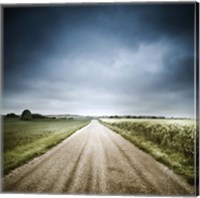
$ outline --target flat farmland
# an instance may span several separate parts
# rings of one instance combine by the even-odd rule
[[[117,133],[104,126],[96,120],[92,120],[88,125],[82,128],[58,145],[51,149],[43,155],[35,158],[22,166],[17,168],[3,178],[3,192],[34,193],[49,193],[78,194],[127,195],[180,195],[194,195],[195,191],[194,187],[186,183],[183,178],[179,176],[167,167],[157,161],[150,155],[140,149]]]
[[[195,157],[195,132],[198,141],[198,133],[196,133],[196,124],[195,120],[185,119],[116,119],[101,119],[102,124],[103,124],[122,136],[127,139],[141,149],[150,154],[157,160],[161,162],[166,165],[175,172],[182,176],[186,179],[188,183],[194,185],[196,176],[198,177],[198,174],[195,173],[194,163]],[[198,143],[196,148],[198,152]]]
[[[76,131],[89,123],[91,121],[88,119],[74,119],[70,120],[62,119],[37,119],[29,121],[23,121],[17,118],[4,118],[3,123],[2,137],[3,139],[3,171],[4,175],[8,173],[13,169],[23,164],[37,156],[44,154],[47,150],[61,142]]]

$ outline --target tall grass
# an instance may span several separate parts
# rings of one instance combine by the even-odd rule
[[[151,154],[158,160],[165,164],[171,168],[176,172],[184,176],[190,184],[194,184],[195,175],[194,166],[194,146],[195,122],[191,120],[153,120],[149,119],[141,120],[143,119],[137,120],[132,119],[128,120],[103,120],[106,125],[126,138],[132,142],[137,146],[142,149]]]
[[[18,119],[12,118],[9,119],[5,118],[3,122],[3,171],[4,175],[9,173],[13,169],[23,164],[32,159],[36,156],[38,156],[46,152],[50,148],[56,145],[65,139],[69,136],[76,131],[89,123],[89,120],[84,119],[80,120],[63,120],[45,119],[41,119],[29,121],[23,121]]]

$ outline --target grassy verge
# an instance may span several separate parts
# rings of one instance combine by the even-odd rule
[[[17,119],[4,119],[3,124],[3,174],[5,175],[15,168],[27,162],[35,157],[45,153],[49,149],[61,142],[72,134],[79,129],[87,125],[90,121],[85,119],[75,120],[61,120],[45,119],[41,119],[29,121],[24,121]]]
[[[194,161],[194,129],[195,125],[191,122],[186,121],[185,124],[182,120],[179,124],[178,121],[166,120],[163,121],[159,120],[155,121],[149,120],[139,121],[133,120],[129,121],[111,120],[103,120],[101,123],[118,133],[138,147],[146,152],[150,154],[157,160],[166,165],[178,174],[183,176],[189,184],[194,185],[195,178]],[[198,180],[198,174],[197,177]]]

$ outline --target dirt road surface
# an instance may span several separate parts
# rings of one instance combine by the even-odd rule
[[[102,125],[98,121],[94,120],[89,124],[43,155],[18,168],[13,171],[3,179],[3,192],[16,192],[21,193],[27,192],[31,193],[82,194],[100,194],[143,195],[188,195],[194,194],[194,189],[165,166],[156,161],[149,155],[139,149],[119,135]]]

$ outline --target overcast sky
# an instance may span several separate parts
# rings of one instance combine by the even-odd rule
[[[3,113],[13,112],[19,114],[25,109],[29,109],[33,112],[48,114],[59,114],[110,115],[114,114],[151,115],[194,117],[194,4],[156,4],[103,5],[67,6],[4,8],[4,38],[3,55],[4,59],[3,68]]]

